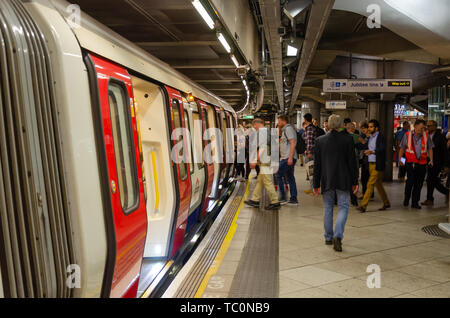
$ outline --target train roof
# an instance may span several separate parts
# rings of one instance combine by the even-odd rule
[[[66,8],[71,4],[64,0],[51,0],[51,2],[66,21],[72,29],[82,47],[89,51],[102,56],[122,65],[127,68],[135,71],[177,89],[187,93],[191,93],[197,98],[214,105],[222,107],[226,110],[235,113],[234,109],[225,101],[193,81],[183,74],[177,71],[164,62],[160,60],[102,24],[83,12],[81,14],[80,25],[75,24],[70,18]]]

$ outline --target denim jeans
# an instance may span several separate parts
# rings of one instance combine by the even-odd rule
[[[325,238],[328,242],[334,237],[343,239],[343,235],[345,226],[347,219],[349,207],[350,191],[332,190],[323,193],[324,209],[324,220]],[[334,233],[333,230],[333,210],[336,196],[337,196],[338,206],[338,214],[335,226]]]
[[[293,165],[289,166],[288,163],[288,159],[284,159],[280,161],[279,169],[277,175],[278,185],[280,189],[281,195],[281,199],[286,199],[286,194],[285,190],[283,177],[286,176],[286,178],[289,184],[290,194],[290,200],[295,201],[297,201],[297,190],[295,178],[294,173],[294,168],[296,163],[296,159],[293,160]]]

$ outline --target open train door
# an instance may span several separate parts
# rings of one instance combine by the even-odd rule
[[[98,105],[93,105],[97,120],[97,138],[100,156],[99,161],[103,175],[104,183],[104,204],[108,207],[105,212],[108,237],[107,263],[105,267],[104,284],[102,292],[102,297],[136,297],[147,231],[147,219],[139,153],[139,146],[131,80],[127,70],[106,60],[91,54],[86,57],[86,63],[89,69],[91,78],[91,85],[98,86],[91,91],[96,95]]]

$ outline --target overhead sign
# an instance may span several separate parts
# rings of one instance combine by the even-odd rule
[[[326,109],[346,109],[346,101],[344,100],[342,101],[326,101]]]
[[[371,79],[367,80],[347,79],[323,79],[323,89],[324,93],[343,92],[376,93],[412,93],[413,83],[411,79]]]

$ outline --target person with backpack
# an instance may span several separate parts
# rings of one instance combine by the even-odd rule
[[[306,145],[305,156],[305,165],[309,162],[314,161],[314,155],[315,141],[317,137],[317,130],[315,126],[313,125],[312,120],[312,114],[308,113],[304,115],[304,122],[306,122],[305,132],[303,136]],[[313,192],[313,178],[309,178],[310,184],[310,189],[305,190],[306,195],[307,194],[312,194]]]
[[[296,183],[294,173],[295,164],[297,160],[297,141],[298,137],[296,131],[292,125],[288,124],[288,116],[283,115],[278,118],[278,126],[281,130],[280,147],[280,160],[279,169],[277,175],[278,184],[281,194],[280,204],[286,203],[290,205],[298,205]],[[289,182],[290,196],[288,203],[287,201],[283,177],[286,177],[288,184]]]

